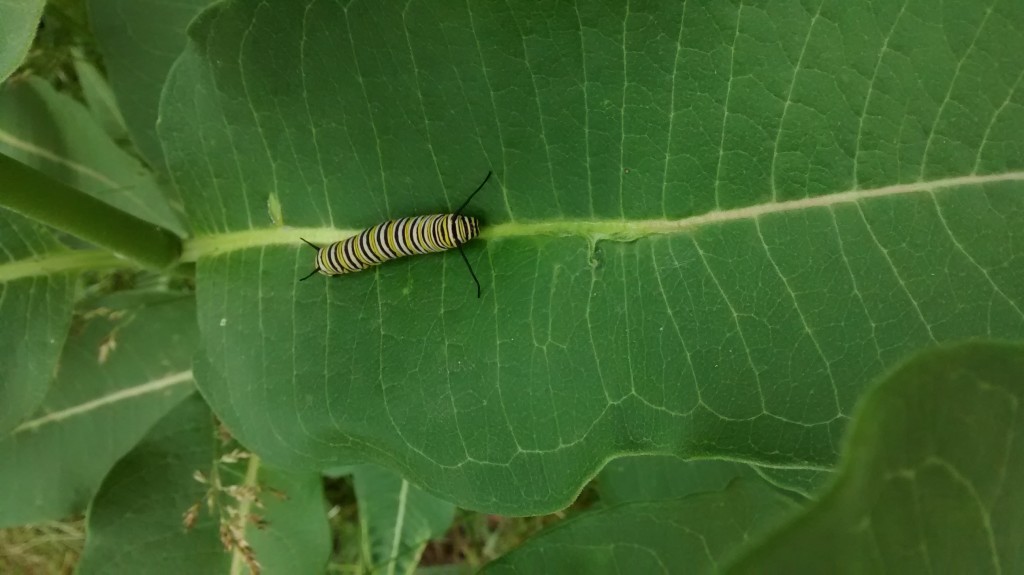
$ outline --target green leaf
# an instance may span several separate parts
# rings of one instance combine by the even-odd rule
[[[786,468],[777,468],[761,466],[753,466],[755,471],[765,480],[777,487],[798,493],[808,498],[815,498],[829,481],[833,479],[831,472],[822,470]]]
[[[157,420],[193,390],[190,364],[197,340],[194,299],[162,295],[129,294],[108,297],[83,309],[85,325],[76,325],[62,352],[58,374],[39,410],[0,443],[0,527],[64,518],[83,511],[109,470],[119,458],[129,451]]]
[[[520,573],[570,574],[575,573],[713,573],[749,539],[760,537],[794,511],[798,506],[760,481],[739,479],[724,490],[676,499],[628,503],[601,510],[588,512],[559,523],[536,536],[515,550],[489,564],[485,570],[487,574]]]
[[[171,2],[156,0],[88,0],[90,23],[112,87],[133,140],[150,163],[159,168],[163,167],[163,153],[156,135],[159,99],[168,71],[186,44],[186,26],[203,8],[211,4],[211,0],[186,0]]]
[[[240,554],[227,554],[218,539],[218,522],[203,507],[190,530],[183,527],[183,515],[193,504],[205,501],[207,487],[193,478],[194,471],[209,472],[216,459],[214,447],[217,442],[212,414],[198,395],[191,396],[164,417],[132,452],[116,464],[104,481],[89,510],[87,542],[77,572],[82,574],[159,573],[246,573]],[[244,532],[266,574],[323,572],[331,547],[319,476],[315,474],[294,474],[262,467],[256,458],[249,460],[242,486],[260,486],[261,511],[255,503],[234,505],[243,516],[258,512],[268,523],[262,531],[249,521]]]
[[[0,37],[3,41],[0,45],[0,83],[9,77],[23,61],[34,39],[45,4],[45,0],[0,0]]]
[[[354,482],[364,543],[364,557],[371,573],[414,573],[420,557],[429,540],[442,537],[450,526],[454,517],[455,508],[453,504],[439,499],[419,489],[393,472],[375,465],[358,465],[353,471]]]
[[[147,221],[171,230],[180,236],[186,235],[185,229],[147,168],[117,145],[85,107],[68,96],[57,92],[40,78],[29,78],[25,81],[7,84],[0,89],[0,152],[113,206]]]
[[[0,327],[0,437],[5,435],[33,413],[45,396],[56,366],[69,324],[76,282],[74,274],[60,272],[47,275],[33,275],[29,269],[35,259],[64,255],[68,252],[48,231],[24,218],[0,208]]]
[[[611,505],[641,501],[654,501],[664,499],[673,499],[708,491],[719,491],[725,488],[738,477],[753,478],[758,477],[751,466],[742,463],[718,460],[684,460],[671,456],[641,455],[620,457],[609,462],[597,477],[597,484],[602,502]]]
[[[114,142],[124,142],[129,140],[127,128],[115,97],[106,79],[100,71],[79,52],[74,61],[74,68],[86,104],[96,121]]]
[[[1020,543],[1024,538],[1024,453],[1018,440],[1024,429],[1020,409],[1024,402],[1024,345],[972,343],[922,354],[879,383],[859,406],[836,481],[816,505],[763,542],[732,569],[732,573],[1017,573],[1024,567]]]
[[[314,473],[294,473],[263,466],[259,468],[259,481],[266,487],[275,489],[284,494],[285,498],[281,499],[271,494],[262,498],[265,509],[262,513],[269,524],[263,529],[248,529],[247,536],[266,574],[320,573],[324,572],[331,550],[331,536],[320,476]]]
[[[564,507],[607,458],[627,452],[723,458],[808,469],[830,469],[838,457],[839,441],[864,384],[927,345],[977,336],[1024,338],[1024,59],[1024,4],[917,0],[904,6],[867,0],[780,1],[754,7],[725,1],[542,2],[280,3],[239,0],[205,11],[190,27],[191,41],[169,78],[161,105],[160,138],[198,236],[185,253],[197,262],[198,303],[205,364],[196,379],[214,409],[245,444],[278,465],[320,469],[356,459],[383,464],[460,506],[512,514],[540,513]],[[465,250],[485,289],[480,301],[458,253],[408,258],[360,274],[296,282],[312,268],[314,254],[299,238],[326,244],[385,218],[454,210],[490,168],[497,175],[466,211],[484,218],[485,232]]]

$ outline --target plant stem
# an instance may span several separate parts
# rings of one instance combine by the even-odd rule
[[[100,246],[149,268],[164,269],[179,259],[182,248],[181,239],[168,230],[119,210],[83,192],[51,178],[28,166],[0,153],[0,205],[22,215]]]

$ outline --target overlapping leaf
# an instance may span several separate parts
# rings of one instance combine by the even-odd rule
[[[69,324],[75,285],[75,276],[66,272],[35,276],[26,272],[25,266],[28,261],[67,251],[47,230],[16,214],[0,208],[0,327],[0,436],[5,435],[33,413],[45,396],[56,366]]]
[[[197,340],[194,299],[160,295],[129,294],[109,297],[82,309],[84,325],[78,325],[64,347],[56,380],[34,417],[18,426],[11,435],[0,441],[0,526],[6,526],[61,519],[83,511],[109,470],[142,437],[155,422],[192,390],[190,363]]]
[[[751,539],[755,540],[797,511],[795,504],[757,479],[736,480],[728,489],[679,498],[653,501],[636,501],[580,515],[543,532],[519,548],[488,565],[486,573],[604,574],[629,573],[715,573]]]
[[[34,38],[45,4],[45,0],[0,0],[0,37],[3,41],[0,45],[0,82],[4,81],[22,62],[28,52]]]
[[[880,383],[858,409],[836,481],[819,501],[797,515],[795,505],[778,503],[776,508],[756,506],[773,500],[762,482],[755,481],[720,492],[673,500],[661,499],[672,491],[682,495],[687,484],[700,490],[700,482],[717,482],[730,470],[721,462],[683,462],[645,458],[624,458],[618,468],[608,468],[601,477],[611,479],[601,490],[613,501],[633,500],[610,509],[586,513],[543,532],[492,565],[496,572],[593,573],[646,572],[714,572],[772,574],[811,573],[920,573],[938,571],[981,573],[1017,572],[1020,566],[1019,544],[1024,523],[1020,474],[1024,471],[1024,452],[1016,441],[1023,428],[1019,413],[1024,387],[1024,345],[972,344],[924,353]],[[658,505],[638,504],[647,493],[654,496]],[[739,534],[731,529],[751,527]]]
[[[686,461],[670,456],[637,455],[618,458],[608,463],[598,476],[597,481],[601,502],[610,505],[638,501],[653,501],[683,497],[703,492],[720,491],[738,477],[752,479],[758,477],[751,467],[742,463],[714,460],[700,460]]]
[[[1016,573],[1024,567],[1021,545],[1024,535],[1024,454],[1020,441],[1024,428],[1020,407],[1024,406],[1024,345],[971,344],[924,354],[897,371],[868,396],[858,412],[835,484],[818,504],[757,547],[728,573],[922,573],[926,572],[979,573]]]
[[[0,433],[8,432],[34,412],[46,393],[70,318],[76,270],[117,264],[114,256],[92,251],[68,251],[51,236],[51,232],[5,210],[0,215],[0,322],[4,326],[0,338]],[[82,106],[37,78],[8,83],[0,87],[0,152],[118,207],[183,234],[184,230],[145,167],[117,146]]]
[[[84,106],[66,95],[59,93],[40,78],[30,78],[24,81],[5,85],[0,90],[0,152],[16,159],[124,211],[173,231],[179,235],[185,235],[185,229],[152,175],[138,159],[130,155],[117,144]]]
[[[112,469],[91,506],[88,521],[88,537],[78,572],[83,574],[184,573],[249,573],[241,552],[230,554],[223,549],[219,536],[222,506],[210,512],[205,507],[208,486],[193,479],[197,470],[212,479],[211,470],[218,458],[213,417],[202,400],[195,394],[166,415],[136,448]],[[234,477],[224,477],[224,483],[243,487],[236,502],[226,493],[218,494],[219,506],[229,505],[245,518],[240,529],[266,575],[322,572],[331,548],[319,477],[316,473],[294,474],[262,467],[258,460],[249,460],[243,482]],[[183,526],[183,514],[195,504],[200,505],[190,529]],[[250,497],[258,487],[259,506]]]
[[[563,505],[609,455],[634,451],[729,456],[778,465],[826,468],[836,460],[839,439],[864,383],[925,345],[974,336],[1024,337],[1024,133],[1022,4],[1011,2],[913,0],[900,4],[846,1],[747,3],[414,1],[405,5],[315,0],[306,3],[237,1],[212,8],[197,20],[164,94],[160,136],[193,223],[203,237],[189,252],[198,259],[199,309],[204,355],[198,381],[215,410],[247,444],[276,463],[321,468],[360,457],[385,463],[464,506],[514,513],[541,512]],[[480,301],[457,253],[411,259],[340,279],[295,282],[312,267],[312,253],[298,238],[327,243],[383,218],[454,209],[489,168],[498,176],[468,210],[488,223],[483,239],[466,249],[485,290]]]

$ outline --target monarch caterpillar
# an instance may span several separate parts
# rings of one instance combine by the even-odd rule
[[[487,176],[454,213],[427,215],[391,220],[378,224],[344,240],[322,247],[316,245],[303,238],[299,238],[317,251],[314,270],[298,281],[303,281],[319,272],[324,275],[331,276],[357,272],[393,259],[411,255],[438,252],[457,248],[477,287],[477,298],[482,294],[480,284],[461,246],[479,235],[479,221],[475,218],[461,215],[462,211],[489,180],[493,172],[488,172]]]

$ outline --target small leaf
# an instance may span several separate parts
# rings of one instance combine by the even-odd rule
[[[61,370],[37,413],[0,442],[0,526],[61,519],[83,511],[108,471],[167,411],[193,390],[190,365],[197,339],[194,300],[188,297],[126,293],[93,302],[89,306],[108,308],[106,314],[88,319],[69,337],[61,356]],[[121,345],[102,362],[96,350],[117,329]]]
[[[18,0],[11,2],[0,2],[0,36],[3,40],[0,44],[0,82],[6,80],[22,62],[27,54],[34,38],[46,3],[45,0]]]
[[[75,54],[74,67],[82,92],[83,97],[92,115],[110,138],[116,142],[128,141],[129,135],[115,97],[106,79],[98,69],[78,50]]]
[[[880,382],[858,407],[835,483],[819,502],[753,549],[728,572],[733,573],[1017,573],[1024,569],[1024,557],[1020,552],[1024,534],[1024,455],[1019,439],[1024,433],[1024,345],[972,343],[923,353]]]
[[[753,466],[754,470],[764,479],[775,486],[800,494],[808,498],[816,498],[820,493],[821,489],[833,479],[833,472],[824,470],[789,468],[780,468],[761,466]]]
[[[213,416],[201,398],[193,394],[160,420],[143,440],[109,472],[91,505],[88,516],[87,541],[77,573],[110,575],[203,573],[218,574],[253,572],[256,564],[264,575],[323,572],[330,550],[330,538],[319,475],[314,473],[296,474],[264,467],[256,457],[246,461],[243,492],[252,494],[265,490],[285,491],[290,496],[285,500],[260,496],[261,508],[257,510],[256,499],[228,500],[225,494],[216,495],[217,504],[210,510],[203,503],[211,488],[194,480],[193,471],[218,465],[216,433]],[[266,524],[262,527],[251,520],[256,515]]]
[[[226,573],[232,556],[224,552],[218,539],[219,522],[208,513],[201,513],[188,531],[183,528],[182,514],[203,498],[207,488],[191,479],[191,470],[208,468],[213,460],[213,419],[202,400],[193,394],[161,418],[137,446],[116,464],[105,478],[90,506],[87,522],[87,540],[78,568],[80,574],[177,573]]]
[[[355,488],[364,540],[370,556],[364,558],[372,573],[409,573],[414,570],[427,543],[432,539],[440,538],[450,526],[454,517],[455,506],[423,491],[389,470],[371,464],[357,465],[353,471]]]

